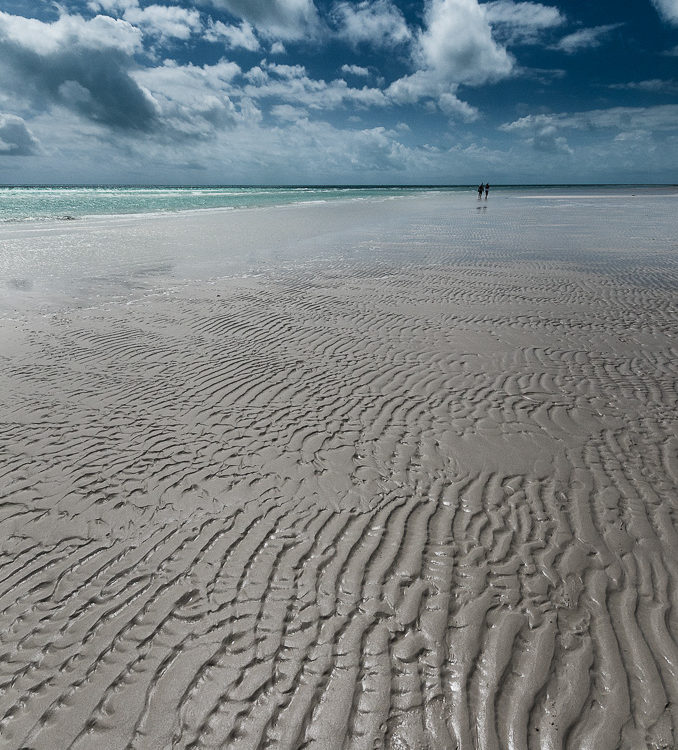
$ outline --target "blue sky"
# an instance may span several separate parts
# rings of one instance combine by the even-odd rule
[[[419,184],[604,182],[678,182],[678,0],[610,0],[542,3],[507,0],[233,0],[66,0],[56,3],[33,0],[0,0],[0,183],[159,183],[234,184],[289,183]]]

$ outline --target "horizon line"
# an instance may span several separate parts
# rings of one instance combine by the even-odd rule
[[[331,189],[335,188],[350,189],[400,188],[404,189],[429,188],[466,188],[476,187],[478,183],[307,183],[198,183],[128,182],[63,182],[38,182],[34,183],[0,183],[0,188],[48,188],[53,187],[70,188],[123,187],[183,188],[281,188],[292,189],[296,188]],[[492,183],[492,188],[534,187],[678,187],[678,183],[672,182],[557,182],[529,183]]]

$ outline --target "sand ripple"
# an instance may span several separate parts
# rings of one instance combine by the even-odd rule
[[[456,229],[442,218],[437,225],[413,225],[402,246],[419,250],[418,263],[332,262],[257,278],[187,287],[159,299],[20,320],[2,371],[1,455],[0,558],[0,745],[41,750],[208,748],[670,748],[678,745],[678,305],[678,261],[674,254],[648,253],[643,262],[613,250],[557,260],[470,249],[447,261]]]

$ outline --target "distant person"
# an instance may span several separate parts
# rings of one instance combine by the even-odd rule
[[[485,200],[487,200],[489,192],[490,187],[489,183],[486,183],[484,187],[485,195]]]
[[[481,200],[484,188],[484,187],[483,183],[481,183],[478,188],[478,199]]]

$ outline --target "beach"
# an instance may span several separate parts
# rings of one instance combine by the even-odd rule
[[[678,191],[577,189],[502,193],[493,189],[485,202],[470,192],[149,215],[103,216],[0,226],[0,442],[0,746],[9,750],[144,750],[228,748],[395,749],[674,748],[678,739]]]

